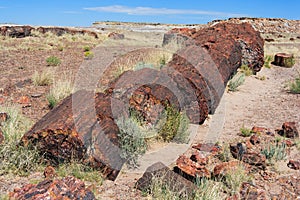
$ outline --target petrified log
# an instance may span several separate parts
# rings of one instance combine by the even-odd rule
[[[272,64],[279,66],[286,67],[290,68],[291,67],[295,64],[294,58],[292,54],[280,53],[276,53],[278,54],[275,54],[274,62]]]
[[[0,35],[5,36],[7,36],[15,38],[22,38],[27,37],[32,35],[32,31],[38,31],[43,34],[47,32],[50,32],[58,36],[62,36],[64,34],[71,34],[73,35],[78,34],[82,34],[80,35],[86,34],[96,38],[98,38],[98,34],[95,32],[87,30],[76,29],[72,28],[62,27],[40,27],[22,26],[0,26]]]
[[[139,190],[144,191],[149,191],[151,188],[152,184],[153,184],[157,183],[167,187],[173,192],[177,194],[183,198],[192,197],[191,195],[197,190],[197,189],[196,185],[176,173],[172,171],[162,163],[158,162],[147,168],[146,172],[145,172],[141,178],[137,181],[136,186]]]
[[[208,114],[208,107],[204,96],[198,88],[187,80],[178,72],[167,67],[159,71],[154,69],[146,68],[136,71],[129,71],[125,72],[111,84],[109,89],[105,92],[111,93],[113,98],[118,99],[123,105],[124,113],[130,107],[131,107],[140,112],[146,121],[150,122],[150,123],[154,121],[166,105],[171,105],[178,109],[186,112],[191,122],[199,124],[205,120]]]
[[[189,31],[185,29],[175,29],[164,35],[163,47],[173,46],[169,43],[176,42],[183,48],[174,55],[172,61],[167,65],[178,71],[188,80],[195,85],[196,88],[201,91],[208,105],[209,113],[213,113],[218,105],[221,97],[225,89],[225,85],[241,64],[247,64],[255,73],[260,70],[264,63],[263,55],[264,55],[263,49],[264,41],[260,36],[259,32],[255,31],[250,24],[244,23],[240,24],[220,23],[214,26],[196,31],[193,29]]]
[[[114,122],[112,116],[112,112],[109,110],[111,102],[109,97],[103,94],[94,95],[94,92],[79,91],[68,97],[59,105],[46,115],[34,125],[32,129],[23,136],[21,140],[21,145],[32,145],[37,146],[41,153],[54,165],[74,159],[82,160],[88,164],[102,171],[104,176],[112,180],[116,178],[124,162],[120,155],[120,150],[118,147],[118,137],[117,139],[118,127]],[[73,109],[76,108],[77,112]]]
[[[66,178],[53,180],[49,179],[45,179],[45,180],[37,184],[28,184],[23,187],[18,189],[14,189],[14,191],[9,194],[10,198],[21,200],[32,199],[59,199],[70,200],[77,199],[94,200],[96,199],[94,195],[90,190],[85,188],[84,182],[80,180],[73,177],[64,177]]]

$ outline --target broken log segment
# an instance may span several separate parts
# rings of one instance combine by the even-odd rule
[[[149,192],[151,192],[151,188],[154,184],[158,184],[162,187],[166,187],[171,191],[177,194],[183,198],[192,197],[192,196],[195,192],[197,190],[197,186],[192,182],[184,178],[171,170],[161,162],[158,162],[148,167],[146,171],[143,175],[136,183],[136,188],[142,191]]]
[[[278,54],[275,54],[274,61],[272,64],[279,66],[285,67],[289,68],[294,66],[295,62],[293,54],[280,53],[276,53]]]
[[[118,128],[109,114],[105,108],[110,107],[110,98],[106,98],[104,94],[99,94],[92,98],[94,96],[93,92],[83,91],[78,91],[61,102],[61,104],[56,107],[35,124],[32,129],[23,136],[21,140],[21,145],[35,145],[45,157],[47,159],[51,161],[53,165],[57,165],[62,162],[68,162],[73,159],[82,160],[93,167],[102,171],[104,177],[113,180],[116,178],[124,162],[124,161],[120,156],[120,151],[117,138]],[[87,105],[88,102],[94,103],[96,108]],[[72,107],[76,107],[80,112],[74,113]],[[98,113],[94,113],[95,109]]]

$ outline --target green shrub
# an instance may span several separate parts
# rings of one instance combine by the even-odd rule
[[[138,122],[131,118],[120,117],[116,122],[119,128],[119,132],[118,135],[121,151],[121,157],[125,159],[127,163],[130,168],[134,168],[138,166],[138,157],[146,152],[147,148],[147,145],[144,138],[144,134]]]
[[[85,53],[86,52],[87,52],[91,50],[90,46],[84,46],[83,48]]]
[[[240,136],[247,137],[251,136],[253,134],[251,130],[247,128],[243,127],[241,128],[240,129]]]
[[[261,151],[261,153],[265,155],[268,160],[274,159],[276,161],[283,160],[285,159],[287,155],[286,149],[286,145],[283,141],[282,143],[276,142],[276,144],[269,144],[266,148]]]
[[[242,85],[245,81],[245,74],[243,73],[237,73],[229,82],[228,86],[228,90],[234,92],[238,90],[238,87]]]
[[[245,74],[247,76],[253,75],[253,70],[252,69],[247,66],[249,65],[242,65],[240,68],[240,72]]]
[[[180,143],[186,143],[188,139],[189,135],[189,130],[188,132],[189,124],[189,120],[186,114],[183,112],[178,111],[175,107],[174,107],[170,105],[166,106],[164,115],[166,119],[164,120],[164,124],[158,133],[158,139],[162,139],[163,141],[168,142],[172,141]]]
[[[271,63],[274,59],[272,55],[266,55],[264,58],[264,67],[269,68],[271,68]]]
[[[300,74],[299,77],[295,78],[295,80],[290,83],[289,86],[289,91],[292,93],[296,94],[300,94]]]
[[[61,62],[62,61],[58,58],[54,56],[51,56],[47,58],[46,61],[48,66],[58,66]]]
[[[85,51],[87,52],[84,52],[85,59],[92,59],[94,57],[94,53],[90,51]]]
[[[295,58],[293,57],[288,58],[284,59],[284,66],[289,67],[289,68],[294,66],[295,62]]]

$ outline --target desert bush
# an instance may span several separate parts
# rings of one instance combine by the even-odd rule
[[[226,187],[225,189],[227,192],[228,193],[232,195],[239,194],[241,186],[243,182],[247,182],[251,181],[251,178],[247,173],[244,166],[241,164],[236,167],[236,168],[231,170],[225,175],[223,180]]]
[[[286,148],[286,144],[283,142],[276,142],[276,144],[269,144],[266,148],[261,151],[261,153],[265,155],[268,160],[272,160],[272,159],[276,161],[283,160],[285,159],[287,155]]]
[[[84,52],[89,52],[91,49],[91,47],[89,46],[84,46],[83,48]]]
[[[240,72],[245,74],[247,76],[253,75],[253,70],[252,69],[247,66],[249,65],[242,65],[240,68]]]
[[[50,91],[46,98],[47,98],[49,105],[50,108],[54,108],[59,102],[68,96],[72,93],[72,84],[70,80],[60,80],[58,81],[53,83],[52,88],[51,86]]]
[[[120,118],[116,120],[116,125],[117,124],[119,128],[119,132],[118,135],[121,151],[121,157],[125,159],[127,163],[130,168],[134,168],[138,166],[138,157],[146,152],[147,148],[147,145],[144,138],[144,134],[138,122],[131,117],[127,118],[123,117],[120,117]]]
[[[238,87],[242,85],[245,81],[245,74],[243,73],[237,73],[229,82],[228,86],[228,90],[234,92],[238,90]]]
[[[292,55],[292,57],[284,59],[284,66],[289,67],[289,68],[294,66],[295,62],[295,59]]]
[[[85,53],[84,51],[84,55],[85,59],[92,59],[94,57],[94,53],[90,51],[86,51]]]
[[[58,66],[61,62],[61,60],[55,56],[51,56],[47,58],[46,61],[48,66]]]
[[[207,178],[196,178],[196,184],[198,188],[195,192],[193,199],[201,200],[222,199],[222,189],[221,184],[215,181],[206,179]]]
[[[38,168],[41,162],[41,158],[38,151],[35,147],[25,147],[18,145],[21,138],[29,129],[32,125],[32,122],[26,118],[21,114],[21,109],[15,106],[9,106],[4,108],[0,107],[0,110],[8,113],[10,117],[7,121],[2,124],[2,129],[5,139],[4,143],[0,144],[0,158],[1,162],[0,169],[0,174],[12,173],[18,175],[27,175],[34,170]]]
[[[290,82],[289,85],[289,91],[292,93],[296,94],[300,94],[300,75],[296,78],[295,79],[295,80]]]
[[[44,86],[51,85],[53,82],[53,76],[54,76],[52,71],[48,70],[45,70],[40,73],[36,71],[34,73],[32,77],[33,84],[36,86]]]
[[[240,127],[240,131],[239,135],[243,137],[248,137],[252,135],[253,134],[251,130],[247,128],[244,127],[244,125],[241,129]]]
[[[264,67],[269,68],[271,68],[271,63],[274,59],[275,58],[271,55],[266,55],[264,58]]]
[[[168,142],[172,141],[180,143],[186,143],[188,139],[189,135],[189,130],[188,132],[189,124],[189,120],[186,114],[183,112],[178,111],[174,106],[168,105],[165,109],[164,115],[166,118],[162,127],[159,131],[158,134],[158,139],[162,139],[163,141]]]

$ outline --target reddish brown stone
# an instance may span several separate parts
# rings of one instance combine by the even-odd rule
[[[234,161],[224,162],[215,166],[213,172],[213,176],[217,177],[221,176],[225,176],[228,172],[236,170],[239,165],[241,165],[241,162],[240,161],[232,160]]]
[[[295,143],[293,141],[289,140],[284,140],[283,143],[286,144],[287,147],[291,147],[295,145]]]
[[[9,115],[6,113],[0,113],[0,125],[1,123],[1,122],[5,122],[9,119]]]
[[[4,104],[5,103],[5,99],[2,97],[0,97],[0,104]]]
[[[201,165],[198,163],[193,161],[187,157],[183,155],[179,157],[176,162],[176,171],[184,176],[190,180],[194,180],[198,177],[202,177],[209,178],[211,177],[211,175],[209,171],[205,166]]]
[[[260,143],[260,139],[258,135],[255,134],[250,137],[250,142],[254,145],[255,145]]]
[[[195,162],[201,165],[205,165],[208,164],[209,158],[207,157],[202,156],[198,153],[200,152],[195,152],[191,155],[190,159]]]
[[[300,160],[289,160],[289,163],[286,165],[290,168],[296,170],[300,170]]]
[[[143,191],[147,191],[152,188],[151,187],[152,183],[156,180],[161,182],[162,185],[166,186],[173,192],[177,194],[183,198],[192,197],[193,194],[197,189],[196,185],[184,178],[178,174],[172,171],[162,163],[158,162],[147,168],[146,172],[145,172],[141,178],[137,181],[136,186],[139,190]]]
[[[54,168],[55,167],[53,167],[49,165],[49,166],[46,167],[43,174],[46,179],[52,179],[56,176],[56,172]]]
[[[10,198],[15,199],[21,200],[32,199],[59,199],[68,200],[79,199],[94,200],[96,199],[94,195],[90,190],[85,188],[84,182],[80,180],[73,177],[66,177],[62,179],[50,180],[52,179],[47,179],[37,184],[28,184],[23,187],[18,189],[14,189],[14,191],[9,194]]]
[[[290,138],[299,138],[299,134],[297,129],[296,127],[296,123],[294,122],[285,122],[282,126],[282,130],[279,130],[278,133],[279,134],[285,137]]]
[[[276,53],[278,54],[275,54],[274,62],[271,63],[278,66],[287,67],[292,67],[294,64],[293,65],[292,60],[294,60],[294,58],[292,54],[280,53]]]
[[[16,102],[20,104],[29,104],[30,102],[30,98],[27,96],[21,96]]]
[[[265,134],[270,135],[271,134],[271,130],[263,127],[260,127],[254,126],[251,131],[252,132],[256,134]]]

